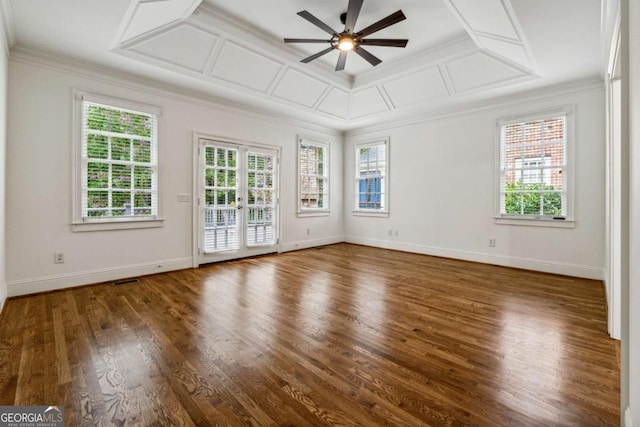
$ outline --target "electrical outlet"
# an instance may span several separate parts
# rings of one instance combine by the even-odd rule
[[[55,252],[54,255],[54,263],[56,264],[60,264],[65,262],[64,257],[64,253],[62,252]]]
[[[306,229],[306,234],[309,235],[311,234],[311,229],[309,228]]]
[[[393,231],[392,229],[388,229],[388,236],[393,236]]]
[[[399,235],[399,230],[395,230],[395,236],[398,237]]]
[[[494,238],[490,238],[489,241],[489,247],[495,247],[496,243],[496,239]]]

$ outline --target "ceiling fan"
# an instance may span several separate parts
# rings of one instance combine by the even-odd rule
[[[400,10],[357,32],[354,29],[357,20],[364,0],[349,0],[347,11],[341,15],[341,21],[345,26],[343,31],[339,33],[306,10],[296,13],[300,16],[331,35],[330,39],[285,38],[284,43],[329,43],[330,47],[300,61],[304,63],[310,62],[338,48],[340,52],[335,71],[344,70],[348,52],[353,51],[374,66],[382,62],[381,60],[362,47],[365,46],[407,47],[408,39],[365,39],[366,36],[400,22],[407,18]]]

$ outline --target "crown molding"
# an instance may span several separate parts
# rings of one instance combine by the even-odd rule
[[[217,110],[251,117],[256,119],[274,121],[288,126],[320,132],[328,135],[342,137],[343,131],[339,126],[330,124],[321,124],[299,119],[291,118],[285,113],[280,114],[270,110],[245,103],[232,101],[226,98],[203,92],[124,71],[73,58],[38,50],[29,49],[21,47],[15,47],[11,50],[10,61],[24,63],[55,71],[73,75],[103,83],[110,84],[149,94],[198,105]],[[336,122],[335,118],[329,121]]]
[[[601,92],[605,90],[604,81],[599,77],[585,79],[512,94],[505,95],[462,105],[454,105],[448,108],[441,108],[434,112],[418,112],[413,114],[414,118],[387,123],[376,126],[365,127],[346,131],[345,138],[360,137],[366,135],[384,133],[396,129],[443,119],[487,112],[508,108],[512,109],[530,107],[532,103],[540,104],[554,102],[559,98],[574,95],[580,95],[595,92]]]
[[[620,26],[620,0],[602,0],[601,23],[601,27],[600,31],[601,35],[600,39],[602,54],[602,71],[604,77],[610,72],[612,58],[615,54],[615,50],[613,46],[614,42],[617,38]]]
[[[0,12],[2,16],[2,31],[3,43],[6,53],[9,54],[10,50],[15,44],[15,31],[13,21],[13,15],[10,0],[0,0]]]

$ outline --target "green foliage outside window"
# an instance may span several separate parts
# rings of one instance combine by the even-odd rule
[[[505,213],[515,215],[530,215],[559,216],[563,215],[562,202],[562,195],[560,191],[556,191],[553,186],[542,184],[522,184],[519,182],[506,184],[505,203]]]
[[[152,161],[152,143],[150,139],[154,132],[154,119],[152,115],[140,114],[90,103],[85,106],[84,126],[86,134],[85,145],[85,155],[88,161],[86,172],[87,198],[86,215],[92,217],[101,216],[152,215],[152,193],[155,171]]]

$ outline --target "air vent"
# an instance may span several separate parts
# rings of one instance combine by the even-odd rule
[[[112,284],[116,285],[122,285],[139,282],[139,279],[137,278],[133,278],[129,279],[126,279],[121,281],[117,281]]]

